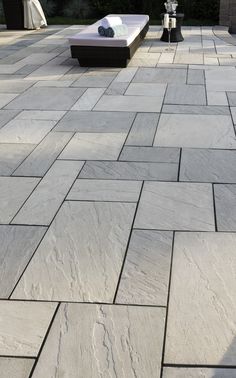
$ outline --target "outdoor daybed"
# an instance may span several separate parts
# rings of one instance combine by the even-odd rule
[[[126,67],[129,59],[131,59],[141,42],[144,38],[149,28],[149,15],[119,15],[122,20],[122,23],[128,26],[128,36],[115,37],[113,38],[101,37],[98,33],[98,28],[102,22],[100,20],[84,29],[83,31],[69,38],[69,42],[71,49],[72,58],[77,58],[79,62],[80,66],[93,67]],[[116,16],[118,15],[110,15],[109,17]]]

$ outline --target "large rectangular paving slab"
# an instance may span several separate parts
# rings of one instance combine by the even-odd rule
[[[59,159],[87,160],[116,160],[119,155],[126,138],[127,133],[118,133],[120,134],[112,133],[77,133],[71,140],[60,155]]]
[[[219,231],[236,231],[236,185],[229,184],[227,185],[221,185],[219,184],[214,186],[215,201],[216,211],[217,225]]]
[[[236,369],[232,369],[212,368],[185,368],[177,367],[175,368],[164,368],[163,371],[163,378],[236,378]]]
[[[134,182],[136,181],[98,180],[91,180],[81,179],[76,181],[69,193],[67,197],[68,200],[98,201],[107,201],[130,202],[137,202],[138,200],[142,185],[140,181]]]
[[[179,104],[190,105],[206,105],[206,96],[205,87],[202,85],[197,85],[175,84],[169,84],[167,90],[165,97],[165,104],[176,104],[181,105]]]
[[[236,183],[236,167],[235,163],[236,155],[236,150],[229,150],[193,149],[184,149],[182,153],[180,175],[180,180],[183,181],[213,182],[218,183]]]
[[[41,110],[24,110],[18,114],[16,118],[16,119],[27,120],[46,120],[59,121],[66,113],[66,111],[62,111],[58,110],[59,111]]]
[[[0,93],[19,93],[23,92],[31,86],[33,85],[33,82],[28,82],[21,80],[2,80],[1,82]]]
[[[34,363],[34,359],[30,359],[26,358],[25,359],[21,358],[13,358],[1,357],[0,360],[0,364],[1,378],[10,378],[8,377],[15,378],[28,378],[32,369]]]
[[[178,171],[178,165],[170,163],[130,162],[122,162],[90,161],[86,162],[79,176],[81,178],[97,179],[134,180],[150,180],[173,181],[177,181]]]
[[[131,161],[150,162],[169,163],[178,164],[179,162],[180,149],[176,148],[170,148],[148,147],[131,147],[127,146],[129,147],[124,147],[121,153],[119,160],[122,161]]]
[[[208,231],[215,231],[214,219],[213,200],[212,188],[210,184],[176,183],[146,182],[144,186],[141,197],[135,222],[135,228],[167,230],[185,230]]]
[[[160,83],[131,83],[125,93],[125,95],[147,96],[150,97],[160,97],[163,99],[166,89],[166,84]]]
[[[87,132],[103,133],[104,132],[113,133],[117,133],[128,132],[130,128],[135,117],[135,113],[122,112],[89,112],[85,111],[81,112],[77,111],[69,111],[58,124],[55,128],[55,132],[56,131]]]
[[[172,232],[163,232],[144,230],[136,230],[133,231],[119,287],[116,299],[116,303],[120,303],[146,305],[167,306],[167,299],[169,279],[172,245]]]
[[[185,84],[186,82],[187,70],[185,69],[167,68],[139,68],[133,79],[134,84],[135,83],[181,83]]]
[[[36,176],[40,177],[44,175],[53,163],[60,153],[65,146],[69,141],[73,135],[73,133],[66,132],[56,133],[51,131],[44,139],[28,157],[24,161],[17,169],[14,173],[14,175],[19,176],[32,176],[36,177]],[[0,149],[1,152],[1,146]]]
[[[8,298],[30,259],[43,236],[46,231],[46,227],[18,226],[6,226],[2,225],[0,228],[0,242],[1,246],[0,253],[0,298]]]
[[[167,329],[165,357],[164,358],[165,363],[193,365],[210,365],[235,366],[235,358],[236,348],[235,339],[236,325],[234,321],[236,314],[236,296],[235,292],[236,278],[236,259],[235,252],[236,234],[225,233],[177,233],[174,246],[172,274]]]
[[[95,378],[102,376],[125,378],[125,377],[156,378],[160,376],[162,347],[164,330],[165,309],[151,308],[79,304],[63,304],[58,313],[33,375],[33,378],[42,378],[46,376],[56,377],[57,371],[61,371],[67,377],[73,378],[84,377]]]
[[[109,95],[103,95],[94,108],[94,110],[101,111],[116,111],[139,112],[159,112],[161,109],[163,97],[159,97],[139,96],[125,96],[117,95],[119,96]]]
[[[39,87],[35,87],[29,89],[15,99],[5,108],[9,109],[32,110],[69,110],[84,92],[85,90],[82,88],[55,88],[51,87],[49,88]]]
[[[57,304],[55,303],[40,303],[32,302],[10,301],[0,301],[0,332],[1,336],[0,341],[0,352],[1,356],[15,356],[36,357],[38,353],[56,308]]]
[[[67,201],[62,206],[36,253],[13,294],[13,298],[58,300],[73,301],[112,302],[115,292],[130,232],[136,205],[131,203],[91,202],[71,202]]]
[[[234,67],[225,69],[225,66],[224,69],[223,73],[217,69],[205,70],[206,80],[206,86],[207,90],[212,91],[236,91],[236,71]]]
[[[8,110],[0,110],[0,128],[1,128],[17,115],[19,113],[18,111]]]
[[[20,164],[31,152],[32,150],[35,146],[31,144],[0,144],[0,175],[3,176],[8,176],[12,174],[13,172]]]
[[[25,203],[17,215],[13,220],[13,223],[18,224],[47,225],[49,225],[72,185],[80,171],[84,163],[80,161],[56,161],[44,177],[35,190]]]
[[[72,86],[75,87],[85,87],[87,88],[91,87],[104,88],[108,87],[113,80],[117,74],[118,73],[113,72],[109,72],[95,71],[93,72],[89,72],[82,75],[79,79],[74,82]]]
[[[126,142],[127,145],[146,146],[151,146],[153,143],[159,117],[159,113],[138,113],[135,119],[127,139]]]
[[[213,106],[193,105],[172,105],[164,104],[162,109],[162,113],[172,114],[173,113],[179,114],[183,114],[212,115],[230,115],[230,112],[228,106]]]
[[[20,208],[39,182],[39,179],[35,178],[6,177],[0,177],[0,224],[8,224],[12,219]]]
[[[216,115],[195,115],[173,114],[162,114],[159,123],[154,143],[155,146],[191,147],[202,148],[221,148],[232,149],[236,148],[236,140],[232,120],[230,116]]]

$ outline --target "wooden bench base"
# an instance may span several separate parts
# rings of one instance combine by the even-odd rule
[[[91,46],[81,46],[71,45],[71,54],[72,58],[77,58],[81,67],[126,67],[129,61],[132,57],[146,35],[149,28],[149,23],[147,23],[140,33],[130,45],[126,47],[113,47]]]

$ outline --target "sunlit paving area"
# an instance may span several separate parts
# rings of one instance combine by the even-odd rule
[[[236,39],[230,35],[225,27],[182,27],[184,42],[168,44],[160,41],[162,26],[150,26],[148,33],[126,68],[82,67],[72,58],[67,38],[83,30],[84,26],[50,26],[44,29],[15,31],[1,29],[0,38],[0,312],[0,378],[236,378],[236,372],[236,52]]]

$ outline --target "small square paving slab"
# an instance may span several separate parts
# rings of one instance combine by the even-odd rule
[[[33,375],[33,378],[42,378],[46,376],[54,376],[55,371],[61,371],[67,377],[78,378],[78,373],[82,377],[96,378],[100,376],[119,377],[144,377],[155,378],[160,376],[162,348],[164,329],[165,310],[160,308],[146,308],[131,306],[115,306],[79,304],[63,304],[58,313]]]
[[[106,179],[125,180],[150,180],[173,181],[177,181],[178,169],[178,165],[170,163],[163,163],[127,162],[91,161],[86,163],[80,174],[80,178]]]
[[[39,182],[39,179],[35,178],[8,177],[0,177],[0,223],[2,224],[6,223],[6,224],[10,222],[20,208]]]
[[[165,93],[166,88],[166,84],[160,83],[161,84],[155,83],[131,83],[125,93],[125,95],[147,96],[154,97],[159,97],[163,98]]]
[[[31,144],[0,144],[0,176],[8,176],[12,174],[13,172],[26,157],[30,154],[32,150],[35,146]]]
[[[216,210],[217,225],[219,231],[236,231],[236,185],[214,185],[215,202]]]
[[[154,143],[155,146],[191,147],[202,148],[225,148],[232,149],[236,148],[236,139],[233,127],[231,116],[209,115],[195,115],[173,114],[162,114],[159,123]]]
[[[159,117],[159,113],[138,113],[133,124],[127,139],[126,142],[127,145],[146,146],[152,146],[156,130]]]
[[[172,183],[150,182],[144,184],[140,202],[135,222],[135,228],[169,230],[184,230],[215,231],[214,220],[212,187],[208,184]]]
[[[54,130],[57,131],[89,132],[89,133],[93,132],[98,133],[106,132],[111,133],[117,133],[128,132],[130,128],[135,117],[135,113],[122,112],[98,112],[82,111],[84,112],[76,111],[69,111],[57,125]]]
[[[125,133],[77,133],[68,144],[60,155],[60,159],[86,160],[116,160],[118,157],[122,147],[125,141],[126,135]]]
[[[206,80],[206,86],[207,90],[212,91],[236,91],[236,71],[234,67],[227,68],[227,70],[224,66],[222,74],[222,67],[220,71],[217,69],[205,70]]]
[[[36,357],[38,353],[51,320],[55,311],[57,304],[55,303],[40,303],[32,302],[10,301],[0,301],[0,332],[1,336],[0,341],[0,352],[1,356],[19,356]]]
[[[165,98],[165,104],[176,104],[181,105],[179,104],[190,105],[206,105],[206,96],[205,87],[202,85],[197,85],[175,84],[169,84],[167,90]]]
[[[137,72],[134,77],[133,82],[136,83],[181,83],[185,84],[186,82],[187,70],[185,69],[167,68],[139,68]]]
[[[1,246],[0,253],[0,298],[8,298],[34,252],[36,248],[46,231],[46,227],[22,226],[15,226],[7,225],[9,226],[0,225],[0,242]]]
[[[60,210],[21,279],[13,294],[13,298],[81,301],[112,302],[114,297],[134,215],[136,204],[131,203],[93,202],[74,202],[67,201],[62,206]]]
[[[163,232],[144,230],[137,230],[133,231],[119,287],[116,299],[116,303],[165,306],[167,305],[167,299],[169,279],[170,266],[172,246],[172,233],[163,231]]]
[[[91,180],[81,179],[76,181],[69,193],[67,199],[71,200],[96,201],[107,201],[130,202],[137,202],[140,194],[142,183],[133,181],[101,180]]]
[[[139,96],[121,96],[103,95],[94,108],[94,110],[103,111],[117,111],[140,112],[159,112],[161,109],[163,97],[159,97]]]
[[[9,104],[6,108],[8,109],[43,110],[69,110],[84,92],[86,90],[82,88],[53,88],[35,87],[29,89],[22,94],[16,99]]]
[[[29,376],[35,361],[34,359],[24,358],[26,359],[20,358],[13,358],[1,357],[0,360],[0,364],[1,378],[28,378]]]
[[[205,81],[204,70],[195,70],[189,69],[188,71],[187,84],[205,84]]]
[[[232,369],[212,368],[196,368],[198,367],[190,368],[185,368],[178,367],[174,368],[164,368],[163,371],[163,378],[236,378],[236,369]]]
[[[180,173],[180,180],[183,181],[213,182],[218,183],[236,183],[236,167],[235,163],[236,159],[236,150],[224,150],[202,149],[183,149],[182,153]]]
[[[235,339],[236,325],[234,321],[236,314],[236,295],[235,291],[236,281],[236,257],[235,252],[236,234],[225,233],[176,233],[173,256],[172,275],[168,315],[166,343],[164,362],[181,365],[210,365],[235,366],[235,360],[236,346]]]
[[[128,147],[124,147],[121,153],[119,160],[124,161],[131,161],[150,162],[171,163],[178,164],[179,162],[180,149],[176,148],[170,148],[148,147],[132,147],[126,146]]]

